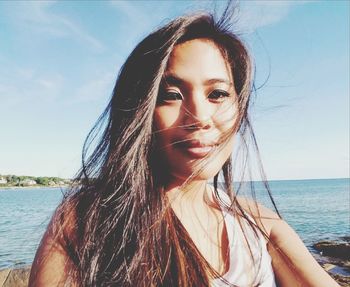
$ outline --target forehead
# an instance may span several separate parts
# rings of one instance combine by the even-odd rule
[[[167,67],[166,74],[176,75],[182,78],[197,81],[209,80],[219,78],[224,79],[231,83],[232,80],[231,69],[217,45],[213,41],[206,39],[193,39],[180,44],[176,45],[170,56]]]

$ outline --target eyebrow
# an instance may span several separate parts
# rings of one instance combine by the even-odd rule
[[[165,84],[174,85],[185,85],[189,83],[184,79],[172,74],[165,74],[163,81]],[[208,79],[203,82],[203,85],[208,86],[219,83],[223,83],[228,85],[229,86],[233,86],[233,83],[230,81],[226,79],[222,78],[211,78],[213,79]]]

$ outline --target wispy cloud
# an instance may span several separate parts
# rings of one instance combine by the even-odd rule
[[[82,103],[95,103],[107,98],[112,92],[116,77],[116,73],[107,71],[98,75],[94,74],[85,79],[80,82],[76,82],[73,86],[61,75],[57,73],[45,73],[30,68],[16,67],[15,65],[11,66],[7,64],[5,68],[0,68],[0,100],[2,108],[11,108],[18,106],[34,105],[37,103],[44,104],[57,104],[62,103],[70,105],[74,105]]]
[[[239,3],[239,9],[238,26],[240,30],[249,33],[253,32],[258,28],[278,23],[287,17],[292,8],[296,6],[304,5],[316,0],[257,0],[241,1],[237,0]],[[159,13],[153,13],[149,10],[149,6],[143,5],[137,1],[110,1],[111,5],[117,9],[121,13],[128,17],[128,25],[132,25],[133,29],[145,29],[150,28],[156,19],[162,19],[159,15]],[[212,2],[208,1],[193,1],[192,4],[184,5],[184,12],[188,12],[189,8],[196,10],[210,10],[214,7]],[[161,1],[158,5],[152,7],[153,10],[165,8],[166,9],[173,9],[175,4],[171,2],[166,6],[163,7]],[[168,15],[167,11],[163,12]]]
[[[142,11],[141,6],[136,1],[136,5],[131,1],[110,1],[110,4],[123,14],[129,19],[129,25],[132,23],[133,28],[135,23],[138,23],[141,28],[143,26],[146,27],[152,24],[151,18],[152,16],[145,13],[145,11]]]
[[[303,5],[311,1],[286,1],[275,1],[277,0],[266,1],[260,0],[262,1],[241,1],[241,5],[239,18],[238,23],[239,28],[245,32],[249,33],[254,31],[259,28],[275,24],[281,21],[286,17],[287,17],[292,8],[299,5]]]
[[[109,72],[105,72],[95,78],[90,79],[86,81],[81,85],[77,89],[72,98],[70,102],[74,104],[78,103],[91,102],[98,101],[107,97],[112,93],[114,82],[116,77],[115,73]]]
[[[33,69],[18,67],[14,65],[6,65],[6,67],[0,70],[0,96],[1,106],[4,108],[10,108],[17,105],[27,105],[28,103],[32,104],[38,102],[48,102],[55,101],[60,95],[63,86],[64,78],[59,74],[55,74],[39,73]]]
[[[23,31],[29,31],[51,36],[70,38],[87,44],[97,51],[102,51],[105,47],[100,41],[71,19],[66,16],[53,12],[53,8],[56,2],[54,1],[32,1],[28,2],[22,2],[16,5],[11,5],[11,9],[9,9],[9,13],[14,17],[14,23],[19,26],[18,28]]]

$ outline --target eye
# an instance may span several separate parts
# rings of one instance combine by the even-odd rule
[[[223,99],[230,97],[230,93],[226,91],[217,89],[217,90],[212,91],[208,96],[209,99],[213,101],[220,102],[225,100]]]
[[[171,91],[162,91],[158,96],[157,102],[159,103],[170,102],[181,100],[183,100],[183,98],[181,94],[177,92]]]

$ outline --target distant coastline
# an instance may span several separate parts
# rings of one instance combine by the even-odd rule
[[[28,187],[32,188],[65,187],[71,185],[72,181],[71,179],[67,179],[56,177],[42,177],[28,176],[6,175],[0,175],[0,188],[8,189],[21,188],[28,188]]]
[[[46,189],[50,188],[54,189],[61,188],[66,188],[70,186],[71,185],[65,184],[67,185],[58,185],[46,186],[42,185],[24,186],[12,186],[0,185],[0,190],[14,190],[37,189]]]
[[[71,186],[74,180],[64,178],[43,176],[39,177],[33,176],[29,176],[25,175],[25,176],[12,175],[12,174],[8,175],[4,175],[0,174],[0,189],[11,189],[34,188],[63,188]],[[316,178],[314,179],[269,179],[268,181],[269,183],[288,182],[309,182],[317,180],[327,181],[332,180],[350,180],[350,178]],[[252,182],[257,183],[262,183],[258,180],[252,180]]]

